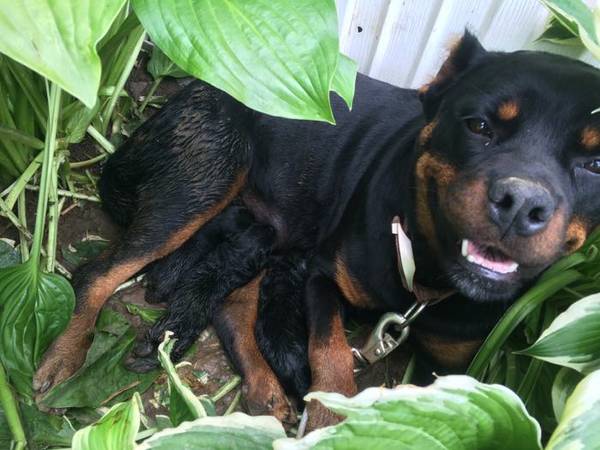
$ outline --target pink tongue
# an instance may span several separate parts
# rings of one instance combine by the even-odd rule
[[[468,242],[467,253],[472,257],[472,262],[495,272],[503,274],[513,272],[517,269],[517,263],[511,260],[499,261],[495,261],[490,259],[486,257],[479,247],[470,241]]]

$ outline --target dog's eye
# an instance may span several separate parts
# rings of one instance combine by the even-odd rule
[[[486,121],[480,118],[466,118],[465,122],[468,128],[472,133],[482,135],[492,139],[493,133],[490,127]]]
[[[596,174],[600,174],[600,159],[595,159],[595,160],[588,162],[584,164],[584,168],[589,171]]]

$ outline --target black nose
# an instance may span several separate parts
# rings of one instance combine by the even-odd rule
[[[518,235],[527,237],[536,234],[546,227],[553,215],[556,208],[556,202],[550,192],[542,185],[534,181],[515,177],[509,177],[495,180],[489,188],[488,194],[489,202],[489,211],[491,219],[500,229],[503,235],[511,231]]]

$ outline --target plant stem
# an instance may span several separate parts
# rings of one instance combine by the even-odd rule
[[[24,228],[27,229],[26,203],[26,199],[25,192],[23,192],[19,195],[17,204],[18,220],[22,223]],[[25,234],[22,230],[19,230],[19,245],[21,256],[21,261],[24,262],[29,258],[29,253],[28,240]]]
[[[33,240],[33,236],[29,230],[23,224],[17,216],[8,207],[6,203],[0,198],[0,215],[5,216],[15,227],[18,231],[23,233],[23,234],[27,240],[31,241]],[[65,277],[70,279],[72,276],[70,272],[63,266],[57,262],[56,263],[57,271],[61,273]],[[41,252],[41,256],[47,256],[45,251],[42,247]]]
[[[0,404],[3,410],[14,440],[16,444],[14,448],[16,450],[24,449],[26,445],[26,436],[19,415],[18,406],[7,379],[5,371],[1,363],[0,364]]]
[[[160,430],[157,428],[149,428],[147,429],[142,431],[137,434],[135,438],[135,441],[139,441],[148,438]]]
[[[104,153],[97,156],[87,160],[82,161],[72,162],[70,163],[70,167],[71,169],[75,169],[87,167],[95,164],[107,158],[109,154],[105,153]]]
[[[38,170],[42,162],[43,158],[43,151],[38,154],[21,175],[16,181],[13,186],[11,190],[6,198],[6,203],[11,211],[18,198],[25,188],[25,186],[35,174]]]
[[[240,401],[242,392],[240,391],[242,390],[238,390],[234,398],[231,403],[226,410],[223,415],[225,416],[231,414],[235,409],[238,405]]]
[[[92,196],[84,194],[77,193],[62,189],[57,189],[57,194],[62,197],[66,197],[76,199],[85,200],[98,203],[101,202],[100,198],[96,196]],[[39,191],[39,186],[26,185],[26,189],[32,191]]]
[[[115,152],[115,148],[113,144],[109,141],[97,130],[91,125],[89,125],[86,131],[90,136],[96,140],[96,141],[107,153],[111,154]]]
[[[124,87],[137,59],[143,43],[146,37],[146,33],[142,32],[137,42],[115,86],[115,89],[109,100],[109,102],[103,115],[102,114],[103,120],[102,122],[103,126],[103,133],[106,134],[111,119],[119,96],[119,94]]]
[[[49,100],[49,110],[42,168],[42,172],[37,207],[35,228],[30,260],[35,267],[39,267],[40,258],[42,247],[48,202],[49,193],[48,191],[51,184],[52,174],[54,167],[54,154],[56,146],[56,138],[60,108],[61,90],[56,84],[51,82]]]
[[[225,396],[230,392],[236,387],[238,386],[241,380],[241,377],[236,375],[229,380],[222,386],[218,389],[216,393],[210,398],[215,403]]]
[[[144,111],[150,100],[156,91],[163,79],[163,77],[159,77],[154,80],[139,109],[140,113]]]
[[[58,169],[63,158],[60,153],[54,158],[49,195],[48,229],[47,241],[46,248],[47,248],[46,269],[47,272],[52,273],[55,268],[56,252],[58,228],[58,223],[60,216],[60,212],[64,203],[64,197],[59,202],[58,195]]]
[[[0,126],[0,135],[15,142],[23,144],[34,149],[40,150],[44,148],[44,142],[36,138],[16,129],[2,126]]]
[[[491,358],[500,348],[509,336],[528,314],[554,294],[582,277],[583,275],[576,270],[570,269],[553,277],[535,286],[522,296],[517,301],[504,315],[489,335],[471,363],[466,373],[480,381]]]

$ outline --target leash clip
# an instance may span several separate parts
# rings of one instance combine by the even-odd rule
[[[416,302],[404,314],[391,312],[384,314],[380,319],[363,347],[359,349],[353,347],[352,351],[357,363],[357,367],[354,372],[359,372],[368,366],[384,358],[399,346],[407,340],[410,329],[409,324],[415,320],[427,305]],[[390,327],[395,329],[396,337],[389,333]]]

